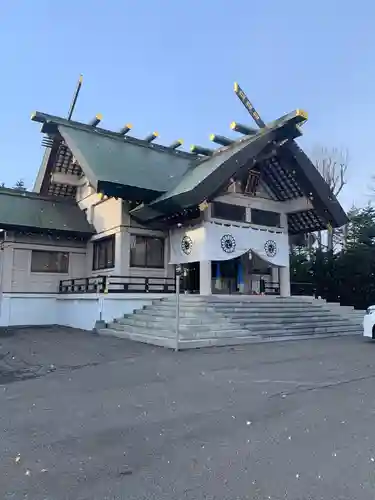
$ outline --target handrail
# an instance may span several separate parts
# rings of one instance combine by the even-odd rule
[[[65,279],[59,282],[59,293],[63,294],[86,293],[165,293],[175,293],[175,287],[176,285],[174,277],[159,277],[139,276],[99,275],[95,277]]]
[[[104,275],[98,275],[89,277],[75,278],[60,280],[58,290],[59,294],[99,293],[175,293],[176,289],[176,277],[154,277],[139,275],[140,276]],[[248,293],[261,293],[278,295],[280,292],[280,286],[279,282],[272,282],[261,278],[252,280],[252,283],[259,283],[259,292],[253,292],[249,291]],[[310,295],[314,296],[317,292],[312,282],[291,282],[291,295]],[[180,292],[184,291],[183,285]]]

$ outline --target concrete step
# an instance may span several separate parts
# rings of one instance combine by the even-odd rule
[[[249,303],[237,302],[230,303],[226,302],[215,303],[211,302],[201,303],[187,302],[180,302],[179,305],[180,309],[190,310],[194,309],[198,310],[203,309],[209,309],[232,308],[234,307],[244,309],[259,309],[263,310],[268,309],[277,310],[288,309],[303,310],[307,308],[321,308],[324,306],[317,304],[311,304],[306,302],[293,304],[289,303],[269,303],[253,302]],[[157,307],[163,309],[175,309],[177,305],[173,302],[161,302],[158,304],[152,304],[144,307]]]
[[[115,323],[110,323],[106,329],[117,333],[119,337],[126,333],[146,335],[150,337],[163,337],[171,339],[176,339],[176,331],[172,329],[162,329],[147,327],[136,325],[119,325]],[[222,329],[224,330],[206,329],[201,331],[194,329],[187,330],[181,329],[179,331],[179,338],[183,339],[196,338],[212,338],[221,337],[244,336],[254,336],[258,337],[258,335],[252,335],[252,333],[245,329],[238,328],[232,330]]]
[[[284,327],[293,324],[298,324],[304,327],[313,324],[323,323],[346,324],[349,322],[344,319],[340,318],[336,318],[321,316],[314,316],[307,319],[304,319],[296,316],[287,318],[273,317],[266,318],[261,316],[256,318],[252,317],[240,317],[232,316],[230,319],[232,323],[243,324],[256,327],[265,325],[265,326],[273,324],[279,325],[280,327]]]
[[[277,323],[273,323],[268,325],[264,325],[242,324],[242,326],[253,331],[255,331],[262,335],[263,332],[274,331],[289,331],[291,330],[296,331],[300,331],[304,330],[306,331],[313,330],[321,328],[325,329],[334,328],[356,330],[358,330],[358,325],[352,325],[345,322],[344,323],[324,322],[317,322],[315,323],[304,324],[300,323],[292,323],[284,325]]]
[[[111,328],[115,328],[120,329],[129,326],[139,326],[145,328],[150,328],[159,329],[159,324],[161,329],[175,330],[176,326],[176,320],[169,320],[162,322],[156,322],[153,320],[147,321],[133,317],[127,318],[111,323]],[[203,324],[190,324],[180,321],[179,329],[185,331],[194,330],[198,332],[209,330],[223,330],[228,331],[237,330],[241,327],[237,323],[233,324],[226,322],[228,321],[218,322],[219,321]]]
[[[221,337],[193,339],[179,339],[178,345],[181,350],[186,349],[199,348],[215,346],[219,347],[220,346],[237,345],[250,343],[269,342],[269,339],[263,340],[260,338],[249,335],[250,336],[232,337]],[[176,346],[176,339],[152,336],[146,334],[114,331],[108,328],[106,329],[99,330],[99,334],[103,335],[132,340],[140,342],[174,349]]]
[[[335,336],[352,335],[360,334],[360,332],[346,331],[332,331],[328,333],[323,332],[317,333],[310,332],[307,334],[302,335],[298,332],[289,332],[289,334],[283,333],[279,335],[259,336],[249,334],[245,332],[241,331],[239,335],[232,335],[228,337],[224,336],[192,338],[179,338],[179,349],[195,348],[211,346],[217,346],[236,345],[250,343],[258,343],[280,341],[312,339],[330,337]],[[123,331],[107,328],[99,331],[99,334],[137,341],[154,345],[172,348],[176,348],[176,337],[166,337],[155,334],[150,334],[150,330],[142,331]]]
[[[116,319],[115,321],[120,323],[127,324],[129,319],[135,319],[135,320],[149,323],[166,324],[168,323],[175,324],[176,320],[176,315],[166,316],[160,315],[156,313],[152,314],[148,314],[136,313],[138,314],[128,315],[123,318]],[[227,318],[217,315],[213,316],[205,315],[199,315],[197,316],[180,316],[180,323],[183,324],[189,325],[193,327],[195,326],[211,324],[216,322],[225,323],[229,322]]]
[[[232,317],[250,317],[254,318],[261,317],[265,317],[296,318],[294,317],[307,318],[317,316],[323,316],[335,318],[341,318],[342,316],[336,313],[328,311],[321,311],[316,309],[304,311],[300,311],[296,312],[295,310],[289,311],[273,311],[271,310],[266,312],[258,310],[247,310],[229,309],[219,310],[224,316],[230,315]]]
[[[303,329],[282,329],[270,331],[262,333],[261,332],[261,336],[267,338],[275,337],[292,336],[301,336],[335,334],[362,334],[362,332],[359,328],[354,326],[347,327],[338,326],[334,327],[330,327],[322,327]]]
[[[327,311],[316,310],[299,312],[293,311],[281,312],[271,311],[266,314],[262,311],[255,311],[231,309],[228,308],[219,312],[209,311],[204,311],[197,313],[193,311],[180,311],[180,320],[186,324],[206,324],[212,322],[222,321],[249,322],[259,323],[279,321],[282,323],[294,320],[297,318],[306,321],[322,320],[345,321],[347,320],[341,316]],[[175,319],[177,311],[173,310],[168,311],[151,308],[141,310],[137,310],[134,314],[128,315],[124,318],[136,317],[145,321],[154,321],[161,322]],[[117,320],[122,322],[122,319]]]
[[[340,303],[336,302],[330,302],[324,301],[327,307],[334,307],[343,308],[344,310],[361,311],[361,310],[355,308],[354,306],[350,305],[341,305]],[[319,299],[314,299],[317,300]]]
[[[242,304],[229,304],[226,303],[222,304],[216,304],[196,305],[192,304],[188,305],[180,303],[179,310],[186,313],[193,312],[199,313],[207,311],[244,311],[267,312],[295,312],[296,314],[300,312],[316,311],[316,310],[320,311],[324,310],[322,307],[305,304],[300,307],[296,307],[292,305],[279,306],[254,304],[250,305]],[[145,306],[143,310],[172,311],[176,310],[175,304],[161,304],[159,305],[151,305]]]
[[[100,329],[98,333],[101,335],[107,336],[136,341],[140,342],[168,348],[175,348],[176,344],[175,338],[171,338],[163,336],[151,335],[143,333],[131,332],[127,332],[118,330],[114,330],[110,328],[106,328],[104,329]]]
[[[287,297],[283,297],[266,295],[262,296],[256,295],[240,295],[242,294],[234,295],[210,295],[206,296],[196,295],[190,295],[180,294],[180,301],[201,302],[221,302],[225,301],[230,302],[239,302],[237,301],[248,302],[294,302],[298,303],[302,302],[302,298],[297,296]],[[175,301],[175,294],[170,296],[162,299],[162,301]],[[303,301],[312,301],[317,300],[312,297],[306,298],[307,299]]]
[[[355,325],[315,325],[311,327],[306,327],[302,328],[297,326],[295,327],[283,328],[278,325],[274,325],[270,328],[263,328],[265,329],[251,327],[248,325],[241,325],[247,329],[254,334],[261,335],[261,336],[268,335],[285,335],[296,334],[301,335],[314,333],[322,331],[326,333],[326,332],[333,331],[335,332],[340,331],[346,331],[357,332],[361,331],[360,327]]]
[[[209,339],[185,340],[179,342],[179,349],[181,350],[217,346],[215,347],[252,344],[267,343],[304,340],[312,340],[328,338],[349,335],[354,335],[351,333],[333,333],[331,334],[325,334],[298,336],[299,335],[265,338],[260,339],[253,337],[233,337]]]
[[[195,328],[180,326],[179,334],[181,338],[199,338],[220,337],[239,336],[251,334],[255,336],[268,337],[275,337],[297,335],[325,334],[330,333],[349,332],[358,333],[362,331],[355,325],[340,325],[327,324],[309,325],[308,327],[299,325],[292,325],[285,327],[275,324],[271,324],[262,328],[256,326],[242,325],[242,328],[224,325],[225,326],[213,325],[209,328]],[[145,325],[135,324],[129,324],[111,323],[107,326],[112,330],[134,333],[139,333],[169,338],[175,338],[175,325],[164,325],[164,328],[155,328],[154,324]]]
[[[310,313],[296,315],[295,313],[280,314],[272,313],[268,314],[247,312],[236,312],[209,314],[205,313],[197,315],[180,315],[180,322],[186,324],[195,325],[208,324],[214,322],[221,322],[226,323],[230,322],[241,323],[249,323],[258,324],[276,322],[282,324],[295,321],[297,319],[306,323],[313,321],[327,320],[344,322],[348,320],[337,315],[329,314],[319,314],[315,311]],[[134,318],[144,321],[154,321],[159,323],[171,321],[175,321],[176,317],[175,313],[170,315],[162,314],[151,310],[146,311],[139,311],[134,314],[125,316],[116,321],[127,323],[123,319]]]
[[[169,338],[175,338],[175,332],[173,329],[163,328],[154,328],[136,325],[123,325],[116,323],[108,323],[107,328],[108,329],[118,332],[126,332],[135,333],[140,332],[138,333],[146,334],[152,336],[164,337]]]
[[[255,309],[222,308],[218,309],[207,309],[201,310],[189,309],[191,310],[179,309],[180,318],[191,318],[193,323],[194,318],[198,322],[201,317],[214,320],[217,318],[241,318],[250,320],[253,318],[281,318],[283,319],[299,317],[308,319],[312,317],[323,316],[327,318],[338,319],[343,318],[341,315],[328,311],[316,309],[300,311],[291,310],[275,311],[273,310],[267,311]],[[135,311],[134,315],[145,317],[176,318],[176,308],[166,309],[154,308],[147,306],[146,308]],[[128,314],[125,317],[133,316]]]
[[[160,317],[176,317],[176,308],[169,308],[171,309],[163,308],[152,308],[151,306],[147,306],[146,308],[135,311],[135,315],[147,315],[152,316],[156,315]],[[200,309],[202,310],[188,309],[188,310],[180,308],[179,313],[180,317],[186,317],[195,318],[199,317],[203,315],[214,318],[218,313],[213,309]]]
[[[233,345],[250,342],[304,339],[344,335],[356,335],[362,333],[363,312],[347,308],[343,309],[337,306],[329,307],[325,301],[306,297],[285,298],[248,296],[212,296],[208,297],[194,296],[180,296],[180,316],[179,337],[180,347],[184,348],[201,347],[211,345]],[[128,314],[111,323],[100,333],[168,347],[176,347],[176,307],[175,296],[156,301],[132,314]]]
[[[211,300],[201,301],[189,301],[179,300],[180,307],[197,307],[222,306],[233,307],[234,305],[237,307],[273,307],[278,308],[287,307],[304,308],[310,305],[314,305],[313,301],[312,303],[305,301],[294,302],[292,301],[248,301],[239,300],[235,301],[215,301]],[[175,307],[175,300],[163,300],[157,303],[153,303],[151,306],[157,305],[161,307]],[[320,306],[322,304],[316,304]]]

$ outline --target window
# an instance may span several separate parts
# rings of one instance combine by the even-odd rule
[[[165,240],[162,238],[153,237],[137,235],[131,235],[130,262],[131,267],[160,268],[164,268],[164,246]]]
[[[251,209],[251,221],[253,224],[266,226],[271,227],[280,227],[280,213],[273,212],[256,209]]]
[[[115,234],[110,236],[93,242],[93,270],[101,270],[111,268],[113,268],[115,264]]]
[[[223,203],[217,202],[212,203],[212,210],[211,215],[212,217],[234,221],[246,221],[246,208],[242,206]]]
[[[69,253],[62,252],[56,251],[46,251],[32,250],[31,261],[31,272],[50,273],[68,273],[69,269]]]

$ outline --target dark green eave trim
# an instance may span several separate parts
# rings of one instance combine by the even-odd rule
[[[128,186],[121,184],[114,183],[107,181],[99,181],[94,183],[94,187],[97,192],[102,193],[108,196],[117,198],[121,198],[128,201],[143,201],[148,203],[153,201],[160,195],[160,191],[145,190],[147,189],[140,188],[133,186]]]
[[[158,212],[148,205],[140,205],[129,212],[130,215],[135,219],[140,222],[147,221],[154,221],[158,219],[162,218],[166,215],[161,212]]]
[[[0,229],[3,229],[5,231],[15,231],[28,232],[42,234],[50,234],[56,236],[67,236],[76,237],[88,240],[95,234],[96,234],[94,230],[91,232],[81,232],[70,230],[57,230],[53,229],[41,228],[34,226],[29,226],[10,224],[0,224]]]

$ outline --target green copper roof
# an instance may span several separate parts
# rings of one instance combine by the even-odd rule
[[[74,156],[94,189],[107,195],[143,203],[130,213],[142,223],[148,223],[196,207],[205,200],[213,200],[233,178],[245,175],[250,168],[257,167],[261,179],[268,187],[278,202],[305,196],[312,200],[318,219],[328,222],[336,228],[347,222],[345,213],[316,168],[293,140],[302,135],[300,125],[307,117],[299,109],[274,121],[258,131],[214,152],[209,158],[203,158],[188,153],[145,141],[93,126],[37,112],[32,119],[43,124],[42,132],[48,134],[52,142],[52,147],[41,167],[36,189],[41,186],[41,178],[48,183],[58,155],[58,146],[61,138]],[[294,230],[317,230],[315,220],[307,227],[302,217],[301,222]]]
[[[153,199],[172,188],[177,184],[193,162],[197,160],[196,155],[183,151],[177,150],[119,133],[43,113],[37,112],[32,115],[32,120],[42,123],[42,132],[48,134],[53,137],[60,134],[92,185],[97,191],[102,190],[112,196],[116,196],[117,190],[120,197],[129,196],[133,199],[139,195],[138,199]],[[40,186],[45,176],[49,175],[48,168],[48,158],[43,163],[39,173],[36,187]]]
[[[72,233],[70,234],[92,235],[95,231],[88,223],[85,214],[78,206],[75,202],[62,200],[53,198],[51,199],[41,197],[34,193],[16,191],[10,189],[0,188],[0,228],[7,230],[13,229],[50,231]]]
[[[167,191],[179,181],[190,165],[190,159],[159,151],[148,146],[142,146],[126,142],[123,140],[95,133],[95,129],[91,132],[62,125],[57,126],[65,141],[93,186],[97,186],[98,182],[108,182],[116,184],[120,184],[145,190],[154,191],[158,193]]]

